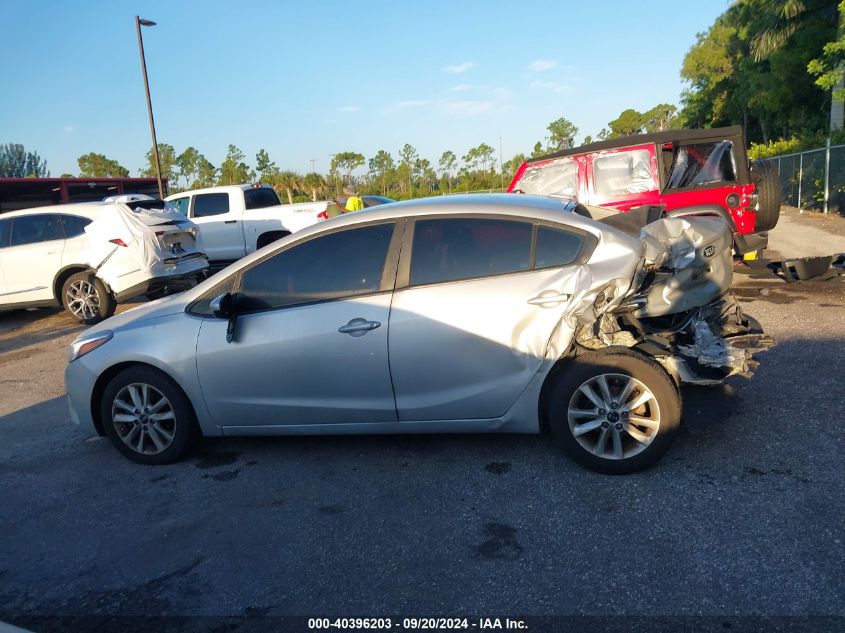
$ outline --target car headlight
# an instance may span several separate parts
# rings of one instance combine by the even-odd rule
[[[81,338],[74,341],[71,345],[69,355],[69,363],[84,356],[107,342],[113,338],[113,332],[109,330],[105,330],[88,337]]]

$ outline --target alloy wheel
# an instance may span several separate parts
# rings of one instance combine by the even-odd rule
[[[175,437],[176,415],[172,405],[162,392],[150,385],[143,383],[132,383],[122,388],[115,397],[112,406],[112,421],[119,437],[132,450],[141,454],[153,455],[163,452],[171,445]]]
[[[82,320],[93,319],[100,313],[100,298],[95,287],[91,282],[84,280],[77,280],[68,287],[66,292],[67,304],[68,310],[78,318]]]
[[[630,458],[646,449],[657,436],[660,426],[660,410],[655,396],[644,383],[628,375],[611,373],[605,373],[589,378],[576,389],[569,403],[567,414],[570,432],[583,449],[601,458],[616,460]]]

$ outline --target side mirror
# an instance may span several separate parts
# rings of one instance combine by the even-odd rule
[[[234,304],[233,295],[230,293],[226,293],[213,299],[210,304],[213,316],[219,319],[230,319],[234,313]]]

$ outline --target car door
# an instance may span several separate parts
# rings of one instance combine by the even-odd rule
[[[388,361],[388,327],[391,297],[403,224],[393,221],[348,227],[299,242],[256,262],[233,279],[238,314],[231,343],[227,343],[227,320],[206,317],[200,331],[196,348],[198,376],[211,417],[219,426],[247,432],[261,432],[275,426],[395,422],[396,414]]]
[[[6,283],[5,298],[8,303],[35,303],[54,299],[53,286],[54,277],[61,267],[64,236],[57,213],[40,213],[9,218],[11,224],[7,245],[0,249],[0,265],[3,269]]]
[[[244,239],[241,226],[239,205],[235,204],[229,193],[223,192],[194,194],[191,205],[191,218],[200,228],[200,233],[204,250],[211,261],[232,261],[244,256],[245,252]]]
[[[391,310],[389,355],[399,421],[493,419],[505,414],[542,364],[550,338],[572,298],[579,275],[596,242],[594,237],[575,229],[555,225],[549,226],[511,218],[465,218],[452,216],[418,219],[407,231]]]

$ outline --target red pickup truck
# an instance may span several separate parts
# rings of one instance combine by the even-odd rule
[[[509,192],[573,198],[582,203],[609,207],[624,211],[637,207],[660,205],[670,215],[719,214],[730,224],[735,237],[735,249],[738,254],[749,253],[766,248],[769,231],[776,225],[780,213],[781,191],[776,166],[770,161],[748,162],[741,126],[696,130],[675,130],[625,137],[594,143],[531,159],[521,164],[510,185]]]

